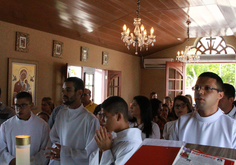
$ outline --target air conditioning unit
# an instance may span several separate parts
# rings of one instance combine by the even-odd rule
[[[172,58],[157,58],[153,59],[144,59],[143,64],[145,69],[164,69],[166,68],[166,64],[167,60],[169,62],[174,62],[174,59]]]

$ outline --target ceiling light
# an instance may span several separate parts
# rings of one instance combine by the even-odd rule
[[[141,18],[139,18],[140,2],[140,0],[137,0],[137,8],[136,15],[137,13],[137,18],[134,18],[134,23],[133,23],[135,27],[133,33],[130,33],[130,29],[125,25],[123,27],[123,32],[121,32],[121,38],[129,50],[129,46],[132,44],[136,49],[135,54],[138,54],[138,48],[139,48],[141,52],[142,48],[146,47],[146,51],[148,50],[148,46],[150,43],[153,47],[154,46],[154,42],[156,41],[155,37],[157,36],[153,35],[154,31],[154,30],[153,26],[150,31],[150,35],[147,35],[147,33],[143,25],[142,26],[141,23]],[[141,24],[141,27],[138,26],[140,26]]]

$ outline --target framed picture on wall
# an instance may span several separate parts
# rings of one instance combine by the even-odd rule
[[[109,55],[109,53],[107,52],[102,52],[102,65],[108,65]]]
[[[81,61],[87,62],[88,60],[88,54],[89,48],[85,47],[81,47]]]
[[[27,53],[29,49],[29,34],[20,32],[16,32],[16,43],[15,50],[21,52]]]
[[[8,61],[9,65],[8,72],[8,106],[9,106],[13,107],[14,103],[14,99],[17,93],[24,91],[30,93],[32,96],[33,101],[35,105],[34,108],[37,108],[37,94],[38,74],[38,63],[37,61],[33,61],[20,59],[9,58]]]
[[[53,57],[62,58],[63,46],[63,42],[58,41],[54,40],[53,41],[53,56],[52,54]]]

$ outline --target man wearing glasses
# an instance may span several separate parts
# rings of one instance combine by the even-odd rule
[[[82,99],[83,106],[89,111],[92,113],[93,113],[97,105],[98,104],[93,103],[90,99],[91,99],[91,91],[89,89],[85,88],[84,91],[84,93]]]
[[[32,101],[32,96],[27,92],[19,92],[15,97],[15,105],[14,103],[16,115],[5,122],[1,125],[0,132],[0,165],[4,164],[15,165],[16,161],[15,138],[16,135],[30,135],[31,139],[30,150],[30,156],[31,164],[35,165],[36,164],[47,164],[48,160],[44,156],[44,152],[46,147],[50,145],[49,132],[49,127],[47,123],[43,120],[37,116],[32,113],[31,110],[34,105]]]
[[[224,113],[218,106],[219,100],[224,96],[223,89],[223,83],[220,77],[214,73],[210,72],[203,72],[198,78],[195,86],[192,88],[195,92],[196,110],[198,111],[191,113],[187,114],[180,117],[175,124],[174,130],[170,135],[170,140],[175,140],[184,141],[188,143],[221,147],[230,148],[236,148],[236,121],[228,116],[224,115]]]

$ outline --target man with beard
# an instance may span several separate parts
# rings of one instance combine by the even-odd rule
[[[170,135],[170,140],[175,140],[184,141],[188,143],[192,143],[196,144],[213,146],[229,148],[236,148],[236,121],[224,114],[224,113],[218,106],[219,100],[224,96],[223,89],[223,83],[221,79],[217,74],[210,72],[205,72],[200,75],[197,80],[196,85],[192,88],[195,92],[196,110],[198,111],[191,113],[189,113],[180,117],[176,122],[174,127],[174,131]]]
[[[84,89],[84,84],[82,80],[76,77],[70,77],[65,80],[62,89],[63,98],[63,102],[67,107],[67,108],[60,110],[57,116],[54,124],[50,133],[51,140],[55,145],[54,147],[50,148],[51,152],[45,153],[46,157],[51,158],[49,165],[59,164],[63,165],[65,164],[76,165],[74,164],[87,165],[89,162],[88,156],[89,157],[90,153],[97,149],[96,143],[93,139],[97,129],[99,128],[99,122],[97,118],[86,110],[81,103],[81,99],[83,95]]]

